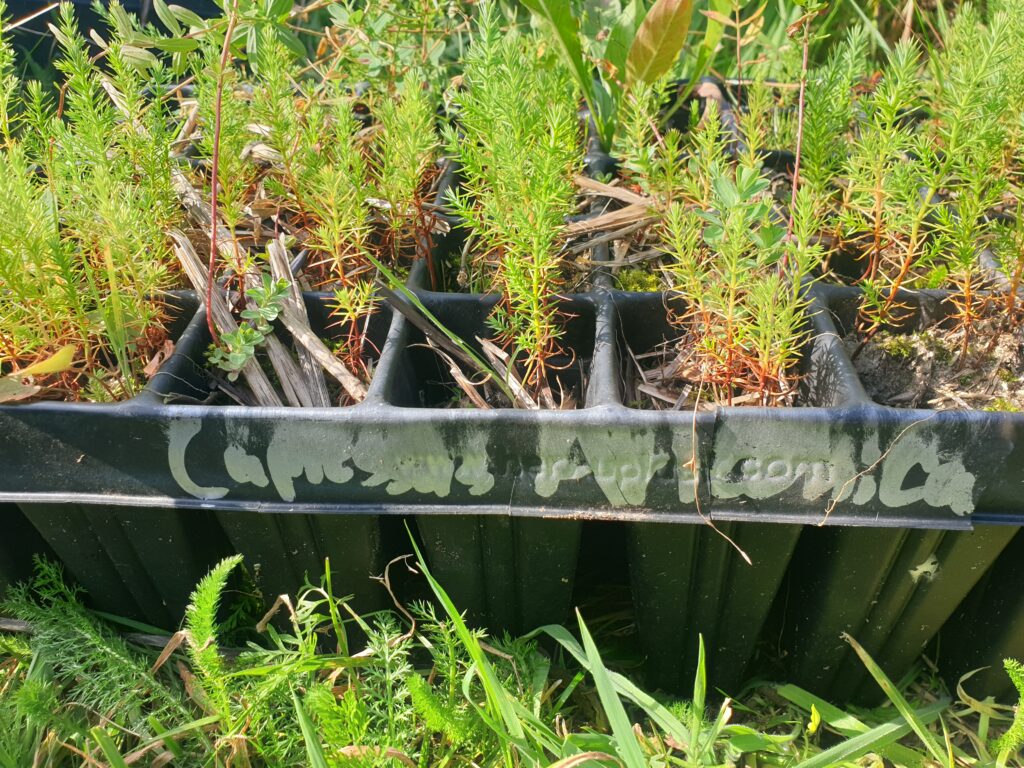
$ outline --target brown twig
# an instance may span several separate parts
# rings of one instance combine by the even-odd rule
[[[794,169],[791,193],[790,213],[787,229],[787,235],[792,237],[794,224],[794,212],[797,202],[797,196],[800,179],[802,149],[804,129],[806,89],[808,70],[810,34],[810,20],[808,17],[803,26],[802,57],[801,74],[798,101],[797,132]],[[785,267],[785,255],[782,262]]]
[[[212,306],[213,298],[213,288],[215,281],[217,249],[218,204],[220,138],[221,138],[224,73],[228,63],[233,32],[237,22],[238,0],[233,0],[229,13],[228,22],[221,54],[215,89],[214,108],[214,124],[211,179],[211,224],[210,253],[208,266],[206,304],[208,308]],[[219,344],[219,337],[211,313],[207,312],[207,323],[213,344]]]

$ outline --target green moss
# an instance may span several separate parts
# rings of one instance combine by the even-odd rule
[[[926,346],[934,355],[937,361],[941,363],[950,363],[954,358],[954,351],[949,348],[940,338],[935,335],[926,333],[922,333],[920,336],[923,340]]]
[[[619,286],[623,291],[642,292],[656,292],[662,289],[661,280],[659,276],[645,269],[637,268],[627,268],[619,271],[617,275]]]
[[[1019,382],[1019,378],[1015,373],[1005,368],[1001,367],[997,369],[996,374],[999,380],[1008,384],[1015,384]]]
[[[987,412],[1019,412],[1020,410],[1013,402],[1006,398],[996,398],[987,406],[983,410]]]
[[[901,335],[890,335],[880,340],[879,345],[884,352],[892,357],[900,359],[909,359],[912,355],[914,347],[910,337]]]

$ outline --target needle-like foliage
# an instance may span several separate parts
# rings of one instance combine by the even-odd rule
[[[493,11],[488,5],[465,63],[465,91],[459,96],[458,127],[446,131],[447,146],[459,159],[465,179],[464,189],[453,197],[453,208],[465,221],[483,262],[484,285],[502,296],[490,322],[521,368],[523,381],[533,388],[546,385],[547,360],[558,351],[563,329],[556,298],[562,281],[558,254],[562,225],[575,200],[572,179],[581,162],[580,133],[571,81],[550,56],[539,50],[533,38],[502,34]]]

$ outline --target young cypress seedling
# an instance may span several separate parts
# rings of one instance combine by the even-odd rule
[[[452,198],[453,208],[465,221],[477,250],[476,268],[483,277],[478,283],[501,294],[501,300],[491,317],[492,326],[518,366],[523,383],[537,391],[547,386],[548,360],[559,351],[564,328],[556,299],[562,280],[558,250],[565,217],[572,209],[574,194],[572,178],[581,163],[580,138],[574,94],[567,76],[537,49],[533,39],[501,34],[493,10],[487,9],[482,14],[477,38],[465,62],[465,90],[459,99],[458,128],[445,132],[449,150],[460,158],[466,187]]]
[[[120,118],[104,87],[138,92],[151,65],[132,59],[133,49],[125,41],[137,28],[120,23],[106,45],[103,70],[91,58],[85,41],[78,31],[71,5],[61,6],[59,24],[52,28],[61,52],[56,64],[64,79],[60,114],[40,86],[29,84],[20,106],[7,43],[0,61],[4,111],[2,157],[4,194],[0,204],[0,214],[7,223],[0,237],[0,280],[6,287],[0,298],[2,362],[23,365],[70,346],[85,369],[62,376],[71,397],[106,401],[130,396],[139,390],[147,355],[159,341],[161,309],[156,295],[168,285],[170,256],[164,229],[177,220],[166,161],[168,134],[164,127],[144,138],[136,126],[161,123],[165,116],[158,108],[146,112],[137,97],[127,101],[127,119]]]

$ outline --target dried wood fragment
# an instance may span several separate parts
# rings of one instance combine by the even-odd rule
[[[174,250],[195,290],[202,296],[207,295],[207,271],[191,243],[183,234],[172,229],[169,233],[175,243]],[[260,406],[281,406],[283,403],[264,372],[255,359],[251,359],[246,363],[241,372]],[[214,286],[212,292],[214,299],[212,306],[207,308],[221,333],[237,333],[238,327],[227,305],[225,293],[218,286]]]
[[[366,387],[327,347],[309,327],[307,320],[291,307],[285,304],[280,316],[285,326],[291,333],[295,342],[308,350],[325,371],[337,380],[353,400],[360,402],[366,397]]]
[[[574,176],[574,181],[578,188],[586,192],[615,199],[628,204],[637,204],[649,207],[653,206],[653,200],[643,195],[621,187],[601,182],[581,175]]]
[[[302,297],[301,290],[292,276],[286,250],[282,242],[275,240],[269,243],[267,248],[272,274],[275,279],[285,279],[289,284],[289,296],[285,298],[285,304],[292,307],[304,320],[308,327],[308,316]],[[331,401],[322,370],[313,354],[303,346],[298,346],[297,351],[299,363],[305,375],[312,407],[331,407]]]
[[[497,373],[507,383],[513,394],[519,407],[532,410],[539,410],[539,406],[530,396],[525,387],[518,379],[513,372],[507,365],[509,358],[508,354],[498,346],[483,338],[476,337],[484,354]]]
[[[658,221],[659,217],[651,213],[652,209],[650,204],[644,204],[636,203],[601,215],[596,217],[571,223],[565,227],[564,234],[571,237],[598,231],[623,228],[635,223],[650,224]]]

